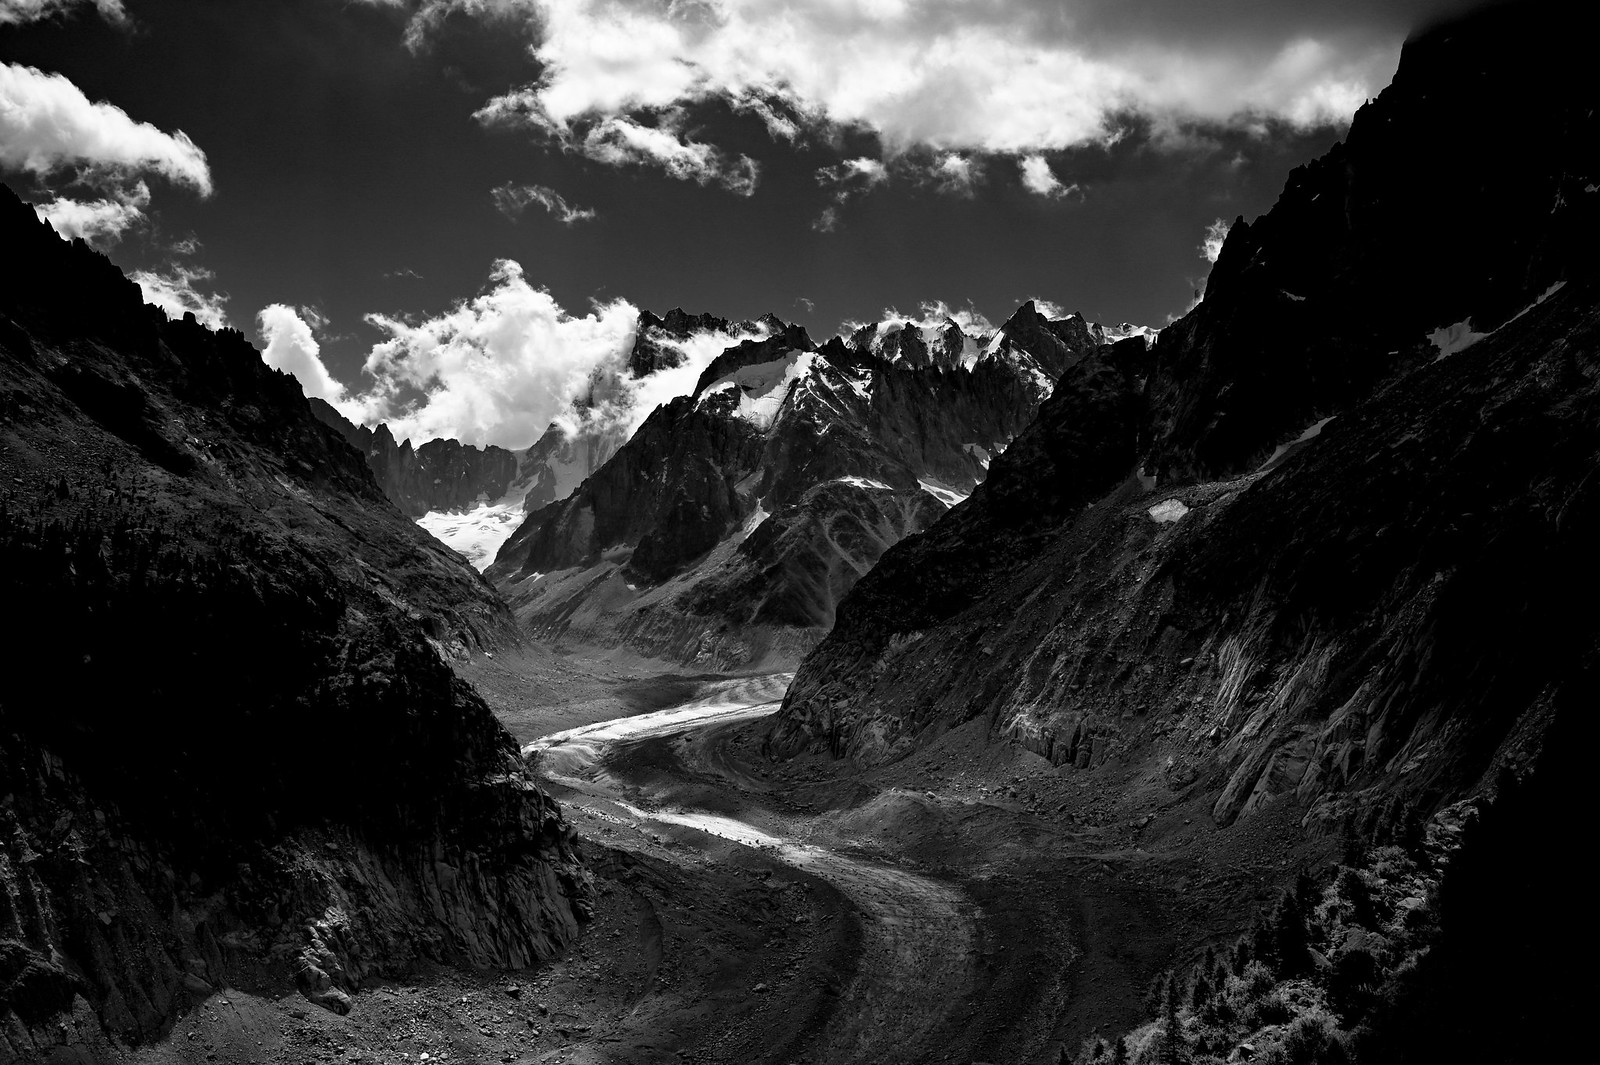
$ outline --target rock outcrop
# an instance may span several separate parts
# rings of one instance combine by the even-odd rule
[[[1309,825],[1330,829],[1383,803],[1430,811],[1473,792],[1498,765],[1526,758],[1595,646],[1595,627],[1562,607],[1596,592],[1588,543],[1600,425],[1592,416],[1600,372],[1600,296],[1595,283],[1600,214],[1596,87],[1569,46],[1577,31],[1553,5],[1499,6],[1410,41],[1393,85],[1358,113],[1346,143],[1296,174],[1270,214],[1231,231],[1200,307],[1162,333],[1145,368],[1092,357],[1078,362],[968,502],[888,552],[841,604],[833,631],[799,669],[770,742],[778,753],[818,746],[868,762],[894,759],[967,720],[1063,765],[1211,788],[1213,820],[1224,827],[1278,802],[1300,803]],[[1462,159],[1456,149],[1480,128],[1506,128],[1515,145]],[[1461,351],[1442,328],[1464,321],[1483,337]]]
[[[374,429],[353,424],[324,400],[312,397],[309,401],[316,417],[334,429],[367,458],[367,463],[384,495],[409,517],[418,518],[432,511],[459,511],[504,496],[517,478],[520,465],[517,453],[493,445],[480,448],[450,439],[434,439],[414,448],[410,440],[398,444],[386,423]]]
[[[163,1037],[191,1005],[224,986],[276,994],[297,987],[314,1002],[342,1012],[365,981],[432,963],[516,967],[546,957],[574,938],[589,897],[573,834],[478,695],[451,672],[442,655],[516,640],[513,621],[490,587],[385,500],[361,455],[317,419],[293,378],[268,368],[239,332],[210,330],[143,305],[138,288],[83,242],[64,243],[8,190],[0,195],[0,228],[10,261],[27,263],[0,292],[0,624],[8,671],[0,706],[0,1059],[121,1061],[122,1047]]]
[[[993,337],[966,337],[956,324],[892,323],[817,347],[799,327],[767,320],[767,336],[729,347],[702,372],[694,392],[656,409],[630,441],[567,499],[530,515],[487,571],[535,633],[545,637],[630,645],[646,653],[718,668],[792,661],[832,626],[837,603],[889,547],[926,526],[983,480],[989,465],[1028,421],[1058,375],[1082,360],[1102,356],[1131,365],[1147,362],[1142,337],[1112,350],[1078,316],[1047,322],[1030,303]]]

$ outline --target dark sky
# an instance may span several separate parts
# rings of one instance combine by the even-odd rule
[[[1305,101],[1331,98],[1317,79],[1376,92],[1389,78],[1401,38],[1439,3],[1085,2],[978,6],[969,20],[954,0],[929,5],[927,37],[892,44],[901,88],[850,87],[891,46],[832,19],[850,3],[831,5],[802,28],[823,40],[792,42],[772,66],[788,95],[741,83],[750,58],[707,58],[719,32],[736,54],[735,22],[715,23],[691,57],[711,71],[691,96],[662,85],[651,56],[556,52],[563,27],[582,17],[586,0],[426,0],[423,20],[405,0],[125,0],[122,20],[67,0],[0,0],[0,61],[63,75],[85,93],[165,132],[183,131],[204,153],[214,191],[209,197],[150,172],[142,222],[101,243],[125,269],[211,271],[197,286],[225,296],[228,321],[257,337],[256,313],[271,303],[305,309],[333,376],[359,390],[361,362],[386,333],[363,318],[373,312],[419,322],[485,290],[495,260],[516,259],[528,282],[580,317],[596,299],[746,318],[769,310],[827,337],[846,319],[874,320],[886,306],[911,311],[923,300],[973,305],[996,322],[1033,295],[1101,321],[1160,325],[1185,308],[1208,265],[1198,250],[1208,223],[1267,210],[1291,168],[1321,153],[1341,135],[1340,103],[1309,113]],[[549,120],[491,124],[474,117],[490,100],[534,84],[552,62],[566,62],[578,117],[554,135]],[[627,138],[603,123],[609,114],[668,129],[680,144],[712,147],[708,169],[677,177],[659,158],[618,150]],[[104,168],[69,161],[4,170],[5,181],[29,198],[101,196]],[[1005,93],[1062,93],[1052,75],[996,71],[996,56],[1032,72],[1078,41],[1093,42],[1081,96],[1090,119],[1066,121],[1076,98],[1005,101]],[[532,201],[514,218],[497,208],[492,189],[538,185],[592,216],[570,221]],[[857,157],[887,162],[887,181],[828,184],[817,172]],[[1039,155],[1068,193],[1044,196],[1024,186],[1018,162]],[[801,127],[794,140],[772,134],[755,103]],[[873,18],[904,18],[902,0],[861,1]],[[741,155],[756,163],[753,192],[727,176]],[[975,166],[974,180],[953,183],[940,163],[948,156]],[[583,108],[615,89],[633,100],[609,111]],[[841,67],[802,84],[819,63],[805,49]],[[661,7],[641,3],[639,18],[664,18]],[[63,9],[30,22],[29,5]],[[172,250],[191,237],[201,246],[189,256]]]

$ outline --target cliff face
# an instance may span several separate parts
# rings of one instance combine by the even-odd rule
[[[920,535],[893,547],[842,603],[833,632],[799,669],[771,740],[778,752],[812,744],[869,762],[897,758],[958,723],[975,719],[1057,763],[1091,771],[1110,762],[1173,788],[1211,788],[1214,820],[1224,827],[1275,802],[1298,801],[1323,826],[1395,801],[1430,810],[1474,790],[1494,763],[1524,759],[1596,642],[1593,624],[1566,621],[1560,603],[1592,593],[1595,567],[1583,556],[1600,425],[1591,415],[1600,357],[1595,277],[1596,95],[1548,7],[1498,8],[1409,43],[1394,85],[1358,114],[1347,144],[1296,174],[1270,214],[1230,233],[1202,305],[1160,335],[1148,381],[1099,359],[1077,363],[972,498]],[[1517,150],[1458,159],[1464,124],[1517,129]],[[1457,352],[1432,330],[1467,319],[1485,337]]]
[[[414,448],[410,440],[398,444],[388,426],[381,423],[376,429],[355,425],[324,401],[312,397],[308,402],[317,418],[332,428],[363,455],[382,493],[408,517],[419,518],[431,511],[457,511],[504,496],[520,471],[516,453],[493,445],[480,448],[449,439],[434,439]]]
[[[0,295],[0,577],[11,676],[0,701],[0,1058],[117,1061],[117,1047],[163,1036],[191,1004],[221,986],[278,993],[295,985],[316,1003],[342,1011],[365,980],[430,961],[517,967],[549,954],[574,937],[589,896],[572,834],[481,700],[453,674],[440,655],[515,639],[512,619],[488,585],[386,502],[359,454],[317,420],[294,380],[268,368],[240,334],[165,320],[111,264],[81,243],[65,244],[8,190],[0,200],[0,226],[9,255],[29,265]]]
[[[729,347],[704,370],[694,393],[657,409],[629,442],[567,499],[533,514],[503,547],[489,574],[536,633],[609,643],[626,642],[649,653],[721,667],[793,659],[831,627],[838,601],[887,548],[924,527],[983,480],[990,461],[1027,422],[1060,368],[1104,349],[1079,317],[1045,325],[1030,305],[1014,319],[1033,328],[984,338],[965,337],[953,322],[928,330],[942,355],[932,359],[920,326],[865,332],[849,344],[837,338],[818,349],[799,328],[769,322],[770,336]],[[1037,356],[1022,345],[1048,335]]]

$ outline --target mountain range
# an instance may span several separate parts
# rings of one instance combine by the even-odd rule
[[[1161,331],[1104,327],[1027,302],[993,331],[944,319],[882,321],[818,343],[790,322],[642,312],[630,351],[528,450],[398,441],[386,426],[357,427],[270,368],[240,333],[171,320],[87,244],[61,240],[10,190],[0,195],[0,229],[15,269],[0,290],[0,589],[12,680],[0,692],[0,1047],[6,1059],[101,1062],[172,1035],[179,1020],[223,987],[345,1011],[363,986],[433,965],[522,969],[577,944],[596,892],[570,824],[463,672],[532,643],[593,655],[621,648],[671,670],[796,672],[771,723],[748,723],[762,796],[827,764],[850,774],[959,771],[965,792],[873,786],[871,811],[843,799],[825,824],[866,838],[895,809],[932,826],[1022,824],[1008,845],[1046,869],[1036,839],[1073,848],[1051,875],[1086,893],[1105,876],[1146,900],[1183,900],[1183,921],[1140,901],[1151,928],[1064,915],[1076,950],[1048,1022],[1086,1038],[1078,1061],[1565,1061],[1595,993],[1582,845],[1600,632],[1585,608],[1600,594],[1600,85],[1590,75],[1581,12],[1539,3],[1495,5],[1408,40],[1392,85],[1358,112],[1343,143],[1293,173],[1267,215],[1234,221],[1197,305]],[[982,967],[1035,987],[1043,951],[1006,970],[1002,925],[1033,912],[1007,899],[1026,879],[997,858],[958,881],[983,899]],[[628,398],[690,366],[690,342],[717,348],[689,388],[646,412]],[[1150,1016],[1131,1031],[1086,1024],[1095,996],[1115,993],[1114,1017]],[[998,779],[1005,766],[1028,766],[1052,810]],[[661,961],[660,911],[640,909],[637,922]],[[1106,962],[1109,992],[1081,976],[1082,959]],[[741,870],[762,896],[801,893]],[[644,861],[617,876],[668,883]],[[933,882],[882,863],[893,883]]]

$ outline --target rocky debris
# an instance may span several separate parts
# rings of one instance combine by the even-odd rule
[[[293,378],[268,368],[239,333],[210,331],[144,306],[137,287],[82,242],[64,243],[9,191],[0,198],[0,233],[27,270],[0,297],[0,593],[6,610],[0,640],[28,671],[0,695],[0,1054],[25,1062],[56,1053],[69,1029],[75,1061],[120,1061],[123,1046],[156,1039],[218,987],[301,987],[313,1000],[338,1010],[370,980],[430,962],[517,968],[549,956],[574,939],[591,898],[572,832],[480,698],[452,674],[442,655],[514,641],[512,619],[484,582],[387,504],[360,455],[315,418]]]

